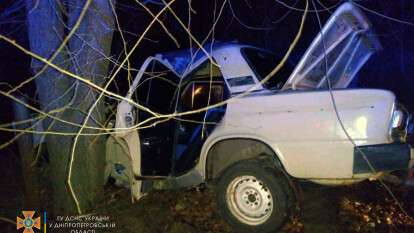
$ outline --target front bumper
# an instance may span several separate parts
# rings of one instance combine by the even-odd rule
[[[408,144],[404,143],[393,143],[389,144],[383,144],[363,146],[359,146],[354,149],[354,155],[353,172],[354,174],[373,173],[388,171],[405,170],[414,166],[414,151],[412,147]]]

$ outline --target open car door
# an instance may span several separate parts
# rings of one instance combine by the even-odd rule
[[[361,11],[355,6],[350,3],[345,3],[340,6],[328,20],[322,30],[313,41],[307,50],[283,87],[282,90],[293,89],[305,90],[323,88],[328,88],[328,78],[332,88],[346,88],[352,81],[355,77],[357,73],[372,55],[381,48],[380,44],[375,34],[373,33],[371,25]]]
[[[168,167],[169,155],[171,158],[172,148],[171,140],[166,140],[165,128],[173,128],[171,121],[155,118],[150,114],[143,110],[139,110],[127,101],[123,100],[118,106],[116,120],[116,133],[107,139],[106,147],[106,165],[105,178],[112,177],[115,181],[117,185],[131,187],[131,193],[133,198],[137,200],[143,195],[141,192],[142,176],[154,174],[151,171],[160,167],[155,163],[166,161]],[[171,68],[158,58],[153,57],[149,57],[141,67],[126,97],[159,114],[168,114],[174,112],[172,108],[173,98],[176,94],[176,84],[180,78]],[[143,122],[146,122],[140,126],[140,129],[126,129]],[[144,132],[146,128],[148,132]],[[169,134],[173,135],[173,131]]]
[[[168,176],[171,174],[172,164],[171,162],[174,154],[174,139],[176,124],[177,120],[173,117],[155,117],[148,112],[142,110],[138,110],[136,115],[138,121],[135,122],[141,124],[138,133],[140,141],[141,171],[141,176]],[[144,73],[138,80],[138,84],[132,92],[132,99],[154,112],[160,115],[167,115],[175,113],[181,77],[162,60],[154,58],[149,64]]]

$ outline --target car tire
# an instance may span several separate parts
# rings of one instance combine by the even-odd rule
[[[291,205],[289,195],[293,195],[287,181],[281,172],[274,168],[267,167],[255,160],[246,160],[238,163],[226,169],[219,179],[216,192],[219,212],[226,221],[238,232],[256,232],[260,233],[277,232],[286,222],[289,216]]]

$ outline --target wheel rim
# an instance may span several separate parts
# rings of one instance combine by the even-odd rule
[[[260,180],[253,176],[241,176],[235,178],[229,185],[226,192],[226,201],[229,208],[233,215],[240,221],[246,224],[251,225],[258,225],[263,223],[269,218],[272,213],[274,208],[273,198],[270,191],[264,183]]]

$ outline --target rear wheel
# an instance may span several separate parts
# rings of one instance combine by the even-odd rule
[[[227,169],[220,178],[217,188],[217,199],[220,212],[227,222],[239,232],[275,232],[285,224],[289,214],[289,202],[290,198],[287,196],[291,193],[284,177],[273,168],[266,167],[255,161],[247,160],[236,164]]]

